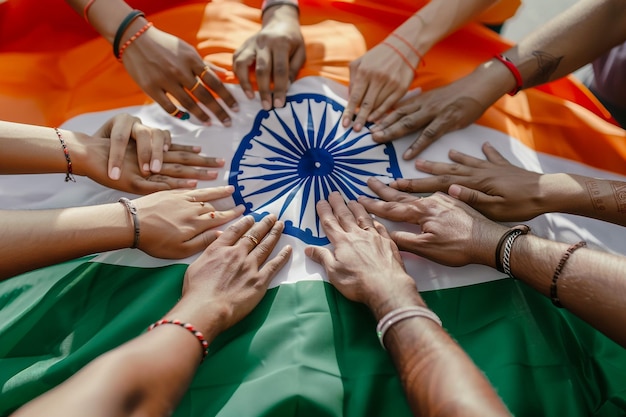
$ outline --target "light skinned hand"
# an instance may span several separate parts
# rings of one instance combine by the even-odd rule
[[[235,99],[221,81],[216,72],[225,71],[213,65],[204,62],[194,47],[179,38],[163,31],[153,26],[141,36],[135,40],[131,46],[126,49],[123,55],[123,63],[127,71],[139,86],[163,108],[169,114],[173,114],[177,110],[177,106],[171,101],[167,94],[172,96],[186,109],[205,124],[210,125],[211,117],[198,105],[196,101],[205,105],[220,121],[225,126],[231,126],[231,118],[225,108],[235,111],[240,110]],[[221,104],[214,98],[212,92],[224,100]],[[202,82],[196,86],[197,81],[201,77]]]
[[[487,160],[479,159],[454,150],[449,151],[449,157],[454,163],[433,162],[417,159],[415,165],[417,169],[433,175],[432,177],[413,179],[399,179],[389,184],[392,188],[411,193],[422,193],[440,191],[447,192],[451,196],[465,202],[491,219],[497,221],[524,221],[549,211],[544,203],[546,195],[551,193],[543,185],[546,175],[529,171],[513,165],[506,159],[489,143],[483,143],[482,150]]]
[[[163,152],[163,161],[159,173],[145,172],[138,166],[139,152],[146,158],[150,150],[149,146],[158,144],[150,143],[150,137],[158,136],[163,139],[168,136],[158,129],[153,129],[134,121],[130,134],[141,138],[133,141],[126,140],[125,147],[120,166],[119,179],[115,180],[110,177],[110,155],[120,150],[125,132],[117,133],[110,128],[112,124],[108,122],[95,134],[104,134],[105,137],[90,136],[76,132],[64,131],[72,157],[75,173],[88,176],[93,180],[105,186],[134,194],[146,194],[158,191],[180,188],[195,188],[199,180],[207,181],[217,179],[218,172],[206,168],[221,168],[225,164],[223,159],[200,155],[201,148],[196,146],[169,144],[169,150]],[[112,140],[106,137],[109,129]],[[114,145],[117,149],[111,150]],[[139,151],[139,146],[143,151]]]
[[[370,128],[373,140],[379,143],[385,143],[408,135],[421,130],[416,139],[403,154],[403,159],[409,160],[414,158],[434,142],[446,133],[464,128],[475,122],[494,101],[484,99],[480,91],[474,91],[475,86],[468,85],[470,78],[466,78],[445,86],[428,91],[399,102],[395,109],[378,121]]]
[[[360,196],[358,200],[368,212],[380,217],[397,222],[406,222],[421,226],[421,234],[404,231],[394,231],[389,234],[401,250],[413,253],[444,265],[453,266],[461,266],[473,264],[495,265],[495,250],[498,241],[507,228],[489,220],[461,201],[439,192],[425,198],[414,196],[394,189],[371,177],[368,181],[368,185],[382,200]]]
[[[413,69],[387,44],[380,43],[362,56],[351,62],[349,67],[350,71],[349,99],[342,116],[342,127],[349,127],[355,115],[353,129],[359,132],[366,123],[376,121],[386,114],[406,93],[415,76],[414,68],[419,64],[419,57],[409,55]],[[402,47],[388,37],[386,42],[396,47]]]
[[[330,282],[347,298],[353,301],[364,303],[374,311],[380,311],[386,305],[397,304],[399,299],[411,299],[408,304],[412,303],[417,291],[414,281],[406,272],[396,244],[391,239],[383,225],[374,221],[361,204],[351,200],[346,204],[342,196],[337,191],[329,194],[328,201],[320,200],[317,204],[316,209],[325,233],[335,250],[317,246],[308,246],[304,253],[314,261],[322,265],[326,271]]]
[[[246,216],[228,227],[202,254],[199,258],[190,265],[185,274],[181,304],[198,305],[206,305],[206,311],[216,312],[220,320],[211,319],[219,329],[211,329],[221,332],[238,322],[249,313],[260,301],[264,295],[271,280],[290,258],[292,250],[288,245],[282,248],[275,256],[269,259],[280,238],[285,225],[271,213],[257,223],[252,216]],[[253,236],[257,240],[258,244],[251,239],[247,235]]]
[[[155,257],[172,259],[188,257],[197,253],[204,249],[217,238],[219,232],[213,229],[230,221],[243,214],[245,207],[239,206],[218,212],[210,202],[220,199],[230,197],[235,189],[230,186],[193,190],[173,190],[154,193],[134,200],[140,227],[140,235],[138,248],[150,255]]]
[[[126,150],[129,140],[133,139],[136,143],[138,166],[143,174],[160,172],[163,162],[163,154],[171,145],[171,136],[169,131],[150,127],[142,124],[140,119],[124,112],[115,116],[103,124],[92,136],[110,139],[110,149],[108,163],[108,176],[113,180],[119,180]]]
[[[269,110],[273,107],[282,108],[286,101],[286,94],[290,84],[295,80],[298,72],[305,62],[306,52],[303,36],[300,30],[298,11],[291,5],[278,5],[268,9],[263,16],[263,27],[258,33],[246,40],[240,48],[235,51],[233,58],[233,70],[239,81],[242,89],[249,99],[254,98],[254,92],[250,78],[250,69],[254,69],[262,106],[264,110]]]

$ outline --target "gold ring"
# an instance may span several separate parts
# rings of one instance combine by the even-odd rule
[[[204,75],[210,70],[209,66],[205,66],[199,77],[201,79],[203,79]]]
[[[198,89],[198,87],[202,82],[200,78],[195,79],[197,80],[193,87],[189,89],[189,90],[192,94],[197,87]]]
[[[259,243],[258,239],[255,237],[249,234],[246,234],[242,236],[249,239],[256,245],[260,244]]]

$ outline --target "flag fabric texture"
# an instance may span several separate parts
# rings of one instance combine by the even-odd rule
[[[379,42],[418,7],[420,3],[403,0],[371,1],[301,1],[301,17],[307,48],[307,62],[289,92],[287,106],[265,112],[257,99],[247,100],[233,78],[224,80],[241,105],[230,129],[174,119],[147,98],[111,55],[110,46],[61,0],[10,0],[0,3],[0,119],[93,132],[110,116],[124,111],[139,116],[145,124],[170,129],[175,143],[201,145],[205,154],[225,158],[227,164],[218,179],[200,186],[232,184],[237,188],[232,200],[257,216],[273,211],[287,224],[279,245],[292,244],[293,258],[274,280],[264,300],[246,319],[216,339],[174,416],[409,416],[410,412],[393,364],[376,339],[374,319],[364,306],[347,301],[325,280],[323,270],[304,256],[304,246],[329,244],[314,213],[314,203],[335,188],[349,198],[368,193],[366,178],[413,178],[425,175],[399,156],[414,139],[410,136],[388,144],[374,144],[367,128],[360,134],[340,126],[340,115],[347,101],[348,63]],[[446,268],[410,254],[402,255],[428,305],[441,317],[445,327],[486,375],[515,416],[626,416],[626,350],[523,284],[487,267]],[[65,380],[95,357],[142,333],[149,324],[159,319],[178,299],[186,266],[196,258],[174,261],[151,258],[138,250],[129,249],[90,256],[37,270],[0,282],[0,415],[4,415]],[[445,136],[423,153],[425,159],[445,161],[450,147],[480,157],[482,142],[489,141],[512,163],[537,172],[563,172],[626,180],[626,135],[583,86],[569,77],[539,88],[501,99],[474,125]],[[193,44],[207,61],[230,69],[233,51],[260,27],[260,1],[144,1],[128,1],[146,13],[156,26]],[[100,186],[85,177],[66,184],[61,175],[0,176],[0,209],[39,209],[112,202],[126,194]],[[412,87],[427,90],[453,81],[507,47],[509,43],[474,22],[445,39],[429,52]],[[563,242],[587,241],[592,248],[626,255],[624,228],[599,221],[554,212],[529,221],[535,234]],[[502,2],[503,6],[481,21],[498,22],[508,18],[518,3]],[[410,226],[385,222],[391,230]]]

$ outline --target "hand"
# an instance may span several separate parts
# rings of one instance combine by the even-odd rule
[[[254,64],[257,84],[263,109],[269,110],[273,107],[283,107],[286,101],[286,95],[290,82],[294,81],[306,58],[306,53],[303,36],[300,30],[298,13],[297,9],[289,5],[280,5],[269,8],[263,15],[263,26],[260,32],[248,39],[235,53],[233,59],[233,70],[239,81],[242,89],[249,99],[254,98],[254,92],[250,80],[250,69]],[[272,81],[274,88],[270,89]]]
[[[186,308],[183,306],[203,306],[203,316],[211,325],[211,332],[219,333],[235,324],[248,314],[260,301],[264,295],[271,280],[288,261],[292,250],[290,246],[283,247],[274,258],[267,261],[279,240],[284,226],[282,222],[277,222],[276,215],[270,214],[256,224],[251,216],[247,216],[227,228],[203,253],[187,270],[184,281],[182,299],[177,308]],[[200,322],[199,327],[205,326]]]
[[[162,107],[168,114],[174,114],[177,108],[166,94],[170,94],[186,109],[207,125],[211,123],[211,117],[196,103],[196,99],[207,107],[221,122],[225,126],[231,126],[231,119],[225,109],[217,102],[212,93],[216,93],[232,111],[238,111],[238,105],[236,101],[220,80],[215,71],[224,71],[211,64],[206,64],[192,46],[175,36],[152,27],[134,42],[132,47],[127,48],[123,56],[123,63],[127,71],[140,87]]]
[[[326,248],[314,246],[310,246],[305,249],[305,254],[325,268],[330,282],[348,299],[366,304],[377,315],[384,309],[401,304],[398,300],[406,300],[406,304],[411,305],[419,298],[414,281],[406,272],[397,247],[381,224],[374,221],[360,204],[351,200],[347,206],[339,193],[334,192],[329,195],[328,201],[322,200],[317,203],[317,211],[325,233],[334,247],[334,252]]]
[[[406,46],[393,41],[391,37],[379,44],[359,58],[350,63],[350,76],[349,99],[342,116],[342,127],[349,127],[358,108],[358,113],[353,124],[353,129],[358,132],[362,129],[366,122],[374,122],[384,115],[406,93],[415,75],[414,69],[419,65],[419,57],[409,53],[404,56],[410,57],[412,68],[400,57],[401,50],[405,50]],[[392,48],[398,48],[397,52]]]
[[[469,264],[482,264],[495,267],[495,250],[498,241],[507,228],[489,220],[467,205],[445,194],[437,193],[425,198],[416,197],[391,188],[372,177],[367,184],[383,201],[360,196],[359,201],[367,211],[385,219],[413,223],[421,226],[422,234],[400,231],[392,232],[391,236],[401,250],[407,251],[448,266],[463,266]]]
[[[195,254],[206,248],[218,235],[218,231],[213,229],[234,219],[242,214],[245,210],[243,206],[239,206],[223,211],[217,211],[210,201],[230,197],[235,189],[231,186],[192,190],[174,190],[155,193],[134,200],[140,227],[139,249],[154,257],[173,259],[187,257]]]
[[[482,98],[481,91],[475,91],[477,87],[470,84],[471,77],[467,77],[456,82],[401,101],[393,111],[379,121],[371,129],[373,140],[380,143],[385,143],[423,129],[414,142],[403,154],[403,159],[408,160],[413,158],[446,133],[466,127],[478,119],[489,106],[495,102]]]
[[[64,134],[69,142],[75,173],[88,176],[93,180],[105,186],[134,194],[146,194],[158,191],[179,188],[196,188],[198,180],[214,180],[217,176],[217,172],[206,169],[223,167],[225,160],[200,155],[200,147],[169,144],[169,150],[163,153],[163,163],[158,174],[143,171],[138,164],[139,152],[145,159],[150,151],[149,145],[159,149],[161,138],[165,143],[169,142],[169,133],[143,125],[135,120],[128,132],[129,125],[125,124],[121,131],[110,130],[111,139],[107,138],[108,128],[112,126],[110,120],[95,134],[102,134],[106,137],[91,137],[80,133],[65,131]],[[111,179],[111,164],[110,155],[118,153],[124,141],[125,150],[119,165],[119,180]],[[138,137],[138,140],[129,142],[129,137]],[[156,137],[155,141],[150,144],[150,138]],[[125,123],[130,119],[123,118]],[[137,148],[143,148],[143,152]]]
[[[524,221],[549,211],[546,202],[547,198],[557,195],[558,190],[547,191],[547,175],[529,171],[510,164],[490,143],[484,143],[482,150],[488,160],[481,160],[454,150],[449,151],[449,157],[455,164],[417,160],[415,165],[420,171],[433,174],[432,177],[416,179],[399,179],[389,184],[392,188],[411,193],[442,191],[468,204],[491,219],[497,221]]]
[[[110,138],[110,147],[108,163],[108,175],[110,179],[116,180],[120,179],[122,165],[129,140],[136,140],[138,165],[143,175],[147,175],[151,172],[156,173],[160,172],[163,161],[163,152],[169,149],[171,142],[171,136],[169,131],[149,127],[142,124],[140,119],[129,114],[124,113],[115,116],[109,120],[94,133],[93,137]]]

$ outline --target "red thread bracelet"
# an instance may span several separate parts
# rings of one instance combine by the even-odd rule
[[[398,54],[407,65],[412,69],[413,73],[416,73],[416,69],[413,66],[408,59],[400,50],[390,43],[386,41],[385,40],[382,44],[388,47]]]
[[[518,69],[515,65],[509,58],[504,56],[500,54],[493,56],[507,67],[514,77],[516,82],[516,86],[511,91],[506,94],[513,96],[517,94],[523,87],[523,80],[521,74]]]
[[[90,23],[88,17],[88,11],[95,1],[96,0],[89,0],[85,6],[83,10],[83,16],[86,22],[89,23]]]
[[[420,58],[420,64],[421,62],[424,66],[426,65],[424,57],[413,45],[404,38],[392,31],[391,36],[392,36],[397,38],[413,51],[414,54]]]
[[[137,39],[151,27],[153,26],[153,22],[149,22],[140,29],[125,42],[120,48],[118,57],[118,61],[122,63],[122,57],[125,50]]]
[[[195,329],[191,324],[183,322],[179,320],[171,320],[163,319],[156,322],[149,326],[148,331],[152,330],[156,327],[166,324],[172,324],[180,326],[184,328],[193,334],[197,338],[200,343],[202,350],[202,361],[207,356],[208,352],[208,343],[201,332]]]

